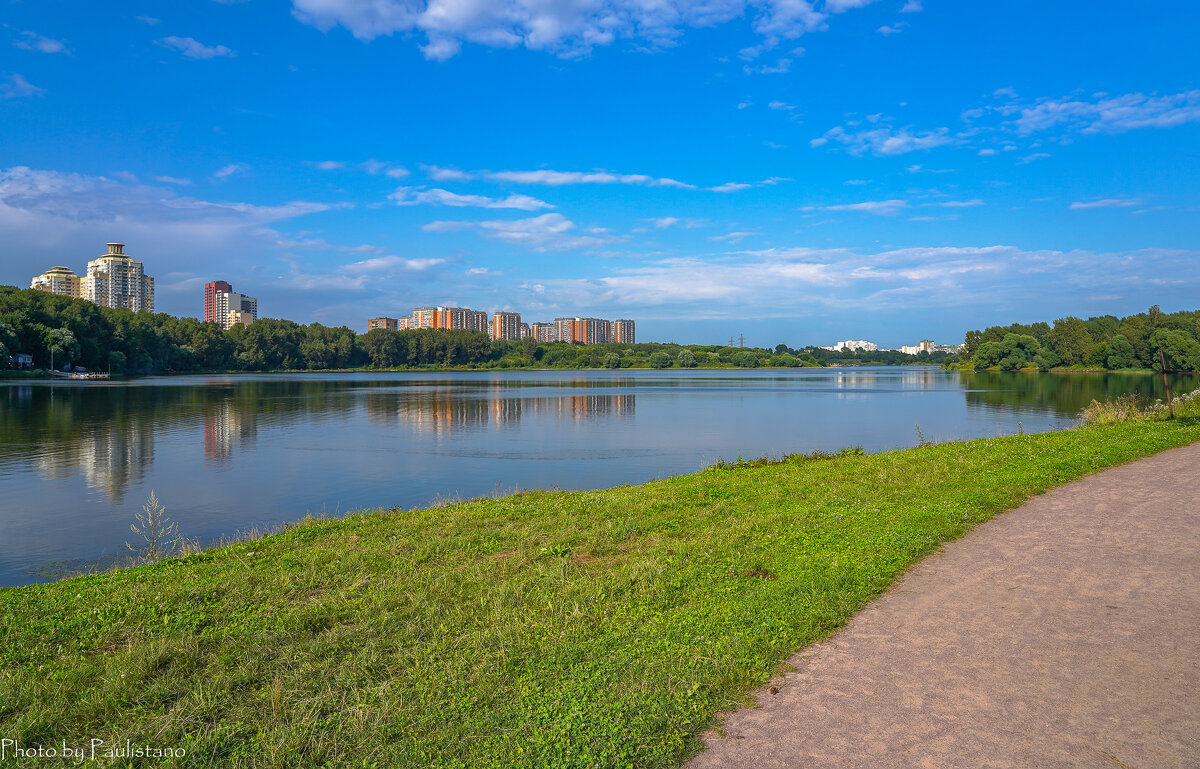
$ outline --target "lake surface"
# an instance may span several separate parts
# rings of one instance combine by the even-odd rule
[[[79,564],[123,553],[133,519],[153,488],[184,535],[203,542],[312,515],[336,515],[364,507],[425,506],[436,498],[470,497],[533,488],[591,489],[697,471],[716,460],[861,446],[869,452],[916,445],[920,435],[936,441],[1049,430],[1071,425],[1090,400],[1130,392],[1162,398],[1161,376],[1113,374],[972,374],[921,368],[676,371],[500,372],[169,377],[110,383],[0,382],[0,586],[48,580]],[[1173,393],[1195,389],[1200,383],[1195,376],[1174,378]]]

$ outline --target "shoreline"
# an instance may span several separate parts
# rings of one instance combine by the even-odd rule
[[[269,748],[293,766],[348,765],[368,758],[390,766],[459,765],[506,766],[518,755],[526,764],[675,766],[699,748],[699,736],[719,714],[744,702],[795,650],[826,637],[920,558],[982,522],[1052,487],[1140,457],[1200,440],[1200,421],[1131,423],[925,446],[875,454],[848,453],[736,462],[673,478],[588,492],[532,491],[423,509],[380,509],[298,524],[281,533],[147,566],[52,583],[0,589],[0,608],[8,617],[0,650],[0,730],[32,744],[37,733],[71,741],[86,735],[122,742],[151,732],[200,760],[256,766]]]

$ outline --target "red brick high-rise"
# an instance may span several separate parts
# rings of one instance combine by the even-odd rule
[[[204,290],[204,321],[210,323],[221,323],[223,319],[218,317],[217,292],[232,292],[232,286],[225,281],[218,280],[206,284]]]

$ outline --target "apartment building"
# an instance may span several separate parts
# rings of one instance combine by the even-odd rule
[[[399,330],[399,319],[383,317],[369,319],[367,325],[368,332],[376,329]]]
[[[635,344],[635,321],[628,319],[619,319],[612,321],[612,342],[622,344]]]
[[[553,342],[558,341],[554,323],[538,323],[536,322],[529,325],[529,336],[539,342]]]
[[[84,279],[65,266],[55,266],[40,275],[34,277],[31,282],[30,288],[53,294],[77,298],[83,298],[83,285]]]
[[[496,340],[516,340],[522,338],[522,326],[520,313],[510,312],[497,312],[493,315],[491,332],[492,338]]]
[[[249,325],[257,320],[258,310],[256,298],[233,291],[231,284],[225,281],[219,280],[206,283],[204,298],[204,322],[213,323],[226,331],[234,325]]]
[[[88,263],[83,285],[83,297],[98,305],[111,308],[124,308],[136,312],[154,312],[154,278],[145,275],[143,263],[135,260],[123,252],[124,243],[107,243],[109,253]]]

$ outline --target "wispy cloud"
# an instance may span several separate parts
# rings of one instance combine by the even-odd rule
[[[687,28],[714,26],[750,14],[754,31],[762,37],[761,50],[768,50],[784,42],[824,28],[830,16],[870,4],[876,0],[826,0],[819,12],[814,6],[814,0],[721,0],[662,3],[655,0],[562,0],[552,3],[535,3],[524,0],[495,0],[486,3],[443,0],[419,4],[406,0],[292,0],[294,17],[325,31],[341,25],[362,41],[397,33],[418,32],[426,37],[421,49],[428,59],[443,60],[456,56],[464,42],[500,48],[526,47],[572,58],[623,39],[643,49],[653,50],[673,46]]]
[[[1142,200],[1135,198],[1109,198],[1090,201],[1080,202],[1081,201],[1072,202],[1069,207],[1072,210],[1085,210],[1101,208],[1123,208],[1139,206],[1143,204]]]
[[[460,207],[476,207],[496,209],[516,209],[530,211],[555,207],[551,204],[529,196],[516,194],[500,198],[495,198],[479,195],[454,193],[440,188],[426,189],[419,187],[400,187],[388,197],[401,206],[424,204]]]
[[[224,57],[234,57],[237,53],[223,45],[209,46],[201,43],[193,38],[188,37],[169,36],[156,41],[158,45],[178,51],[187,58],[202,60]]]
[[[187,186],[193,184],[190,179],[164,175],[154,177],[155,181],[162,183],[170,184],[180,186]]]
[[[540,251],[582,249],[591,248],[605,244],[611,240],[590,235],[575,235],[572,231],[575,227],[574,223],[560,214],[550,213],[535,217],[517,220],[465,221],[436,221],[423,226],[424,230],[430,232],[450,232],[458,230],[474,230],[486,237]]]
[[[224,166],[213,173],[212,178],[217,181],[223,181],[237,174],[244,173],[249,170],[249,165],[242,163],[232,163]]]
[[[889,200],[869,201],[847,204],[840,204],[821,206],[807,206],[800,209],[807,211],[858,212],[884,216],[893,216],[909,206],[908,201],[900,199],[887,199]]]
[[[727,193],[739,191],[753,187],[754,185],[748,183],[726,182],[726,183],[708,188],[711,191],[721,193]]]
[[[43,36],[29,30],[17,30],[5,24],[6,28],[12,29],[19,37],[12,43],[16,48],[49,54],[64,53],[68,52],[66,44],[62,41]]]
[[[526,171],[507,171],[481,172],[481,176],[490,180],[522,184],[533,184],[553,186],[588,184],[621,184],[643,186],[668,187],[687,189],[695,189],[695,185],[688,184],[669,178],[660,178],[642,174],[623,174],[607,171],[586,171],[530,170]]]
[[[1092,100],[1076,99],[1043,99],[1032,105],[1019,107],[1019,116],[1011,122],[1019,134],[1026,135],[1055,128],[1077,131],[1084,134],[1101,133],[1120,133],[1143,128],[1164,128],[1200,121],[1200,89],[1162,96],[1148,96],[1138,93],[1116,96],[1098,97]]]
[[[858,129],[839,126],[828,131],[821,137],[810,141],[811,146],[820,147],[830,143],[841,145],[852,155],[859,156],[869,153],[880,156],[897,155],[944,146],[956,143],[959,139],[944,128],[932,130],[918,130],[908,127],[896,129],[890,126],[883,126]]]
[[[18,73],[12,73],[6,82],[0,82],[0,100],[41,96],[45,95],[45,89],[33,85]]]

